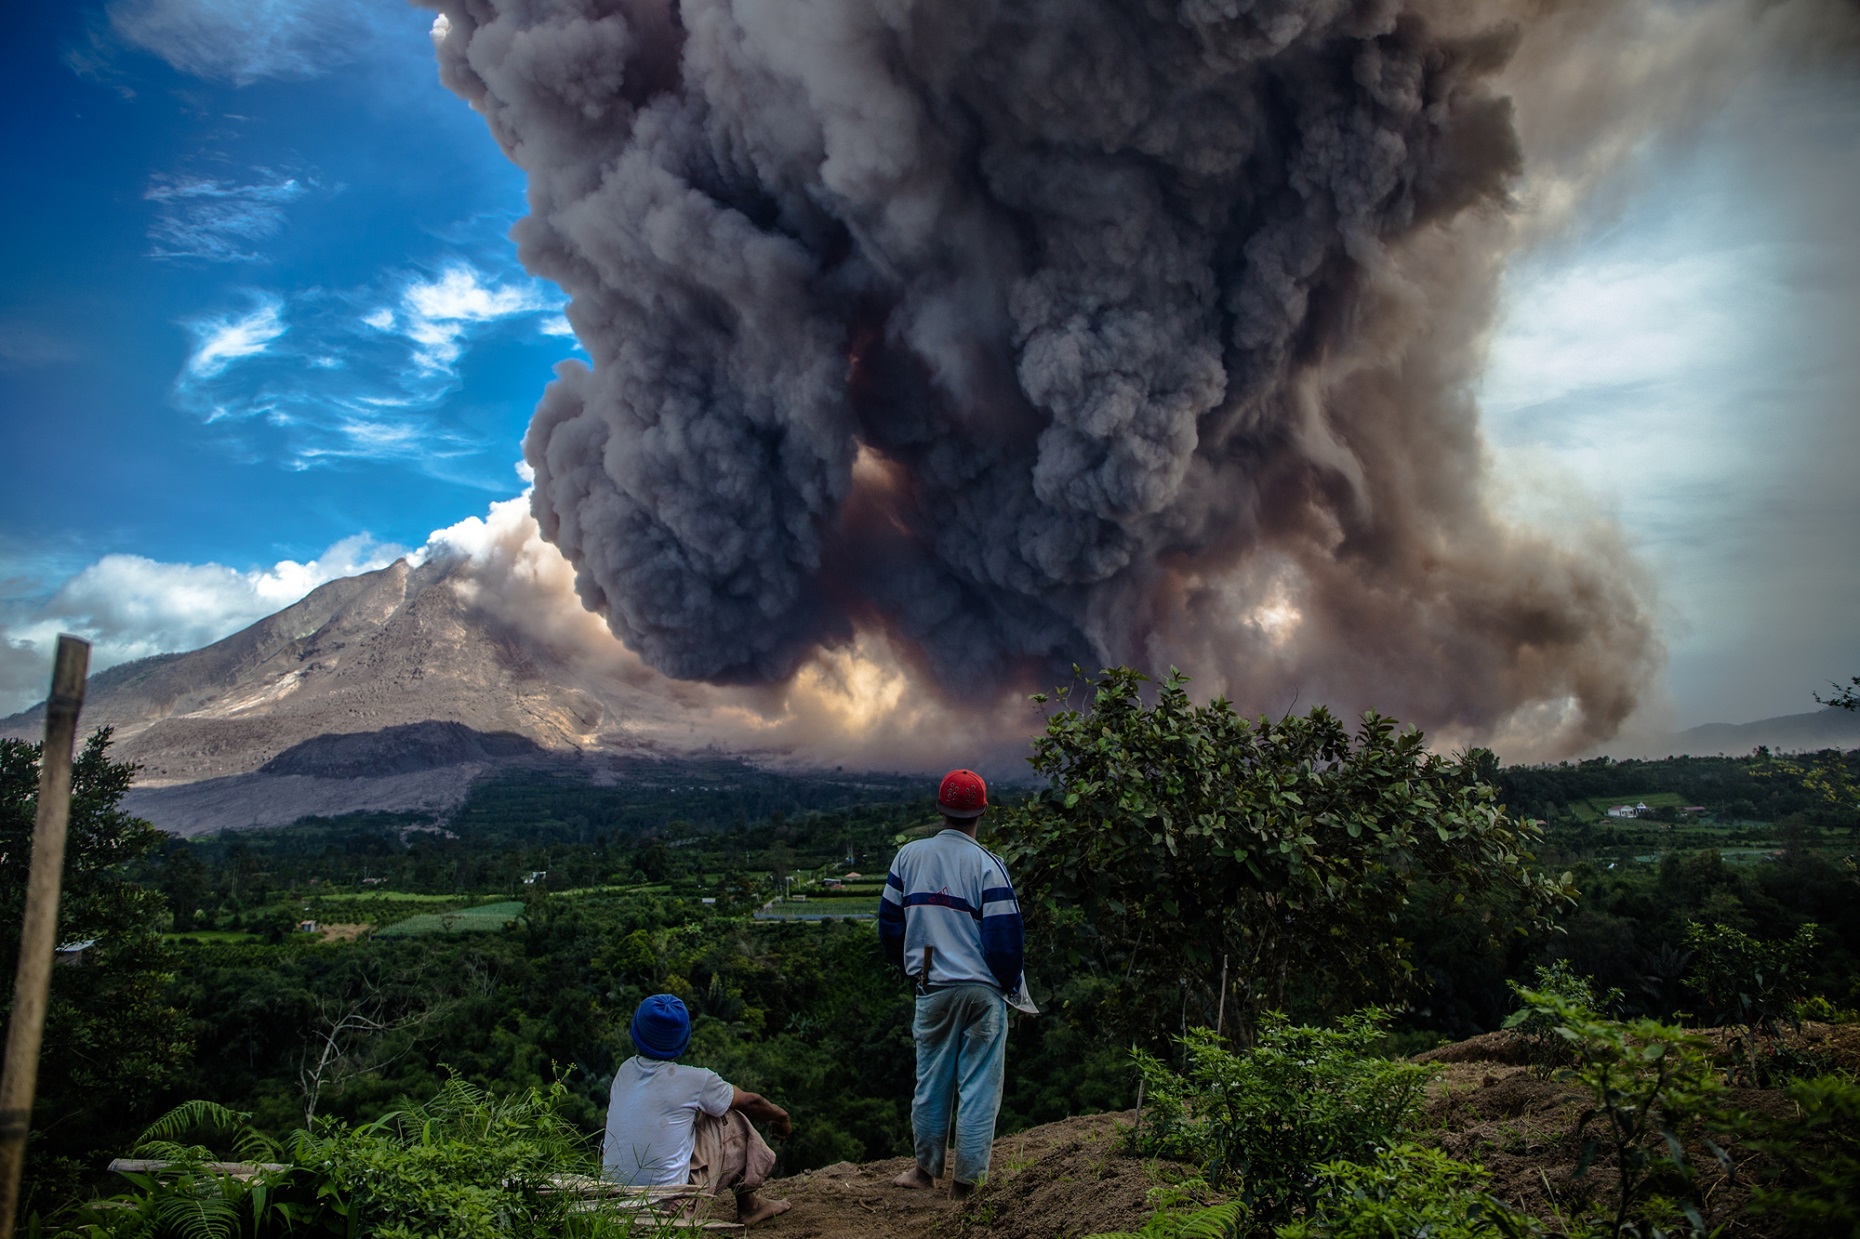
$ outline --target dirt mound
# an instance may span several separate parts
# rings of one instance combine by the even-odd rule
[[[898,1158],[860,1165],[841,1163],[768,1184],[767,1194],[791,1201],[791,1211],[757,1228],[757,1232],[788,1239],[895,1239],[899,1236],[987,1236],[991,1239],[1061,1239],[1105,1231],[1136,1228],[1148,1214],[1147,1193],[1156,1182],[1145,1161],[1118,1152],[1114,1124],[1132,1122],[1132,1112],[1066,1119],[997,1140],[990,1175],[985,1186],[966,1202],[951,1201],[943,1184],[933,1191],[898,1189],[890,1181],[910,1167],[910,1158]],[[733,1217],[731,1201],[719,1201],[712,1215],[725,1221]]]
[[[1528,1064],[1527,1047],[1517,1035],[1509,1031],[1496,1031],[1433,1049],[1413,1056],[1414,1061],[1440,1064],[1481,1063],[1523,1066]]]

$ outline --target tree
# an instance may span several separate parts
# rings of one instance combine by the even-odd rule
[[[1836,682],[1831,682],[1831,686],[1835,691],[1831,698],[1824,699],[1815,693],[1815,698],[1820,704],[1852,711],[1860,711],[1860,676],[1850,677],[1850,685],[1843,686]]]
[[[163,836],[153,826],[118,809],[137,767],[109,759],[110,730],[104,727],[90,737],[75,760],[59,928],[60,944],[90,943],[76,964],[55,968],[39,1072],[28,1174],[42,1187],[94,1168],[99,1153],[125,1148],[185,1064],[189,1051],[186,1020],[168,1001],[166,987],[171,961],[159,935],[166,913],[161,896],[129,880],[129,867],[160,845]],[[40,745],[0,738],[0,963],[9,982],[16,964],[37,801]],[[8,983],[3,994],[9,1016],[13,989]]]
[[[1047,785],[1029,801],[1006,812],[998,833],[1036,934],[1045,940],[1052,966],[1090,975],[1102,1018],[1147,1040],[1173,1025],[1179,1003],[1183,1024],[1226,1022],[1245,1043],[1263,1012],[1282,1008],[1295,981],[1336,1011],[1404,990],[1412,972],[1394,924],[1422,881],[1458,904],[1477,891],[1508,890],[1526,923],[1543,925],[1551,908],[1573,898],[1567,875],[1555,880],[1535,870],[1527,847],[1539,837],[1538,823],[1514,821],[1497,802],[1485,753],[1446,758],[1426,750],[1421,733],[1370,712],[1354,736],[1325,708],[1275,721],[1242,719],[1225,700],[1193,705],[1183,676],[1172,670],[1147,707],[1142,698],[1145,675],[1120,667],[1091,682],[1089,709],[1064,708],[1052,715],[1030,761]]]

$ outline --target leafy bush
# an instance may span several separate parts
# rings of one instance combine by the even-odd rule
[[[1820,1236],[1860,1236],[1860,1083],[1842,1076],[1828,1075],[1789,1083],[1787,1092],[1799,1112],[1784,1119],[1753,1123],[1751,1147],[1774,1158],[1782,1173],[1755,1190],[1753,1204],[1758,1210],[1776,1215],[1793,1234]]]
[[[1566,959],[1536,968],[1536,985],[1528,989],[1510,980],[1506,984],[1522,1004],[1504,1024],[1523,1045],[1534,1073],[1541,1079],[1574,1062],[1573,1046],[1558,1033],[1559,1021],[1531,1004],[1526,998],[1527,994],[1554,995],[1572,1008],[1596,1015],[1603,1015],[1622,1000],[1622,991],[1614,987],[1597,994],[1592,978],[1576,973]]]
[[[1133,1141],[1138,1151],[1201,1163],[1211,1184],[1238,1183],[1242,1200],[1263,1223],[1286,1216],[1313,1191],[1312,1169],[1323,1162],[1370,1160],[1418,1118],[1423,1089],[1438,1068],[1376,1057],[1384,1035],[1385,1013],[1371,1009],[1346,1018],[1332,1029],[1292,1026],[1281,1016],[1269,1013],[1260,1026],[1258,1045],[1237,1054],[1224,1049],[1211,1029],[1195,1029],[1182,1039],[1187,1069],[1180,1076],[1147,1052],[1134,1052],[1149,1098]]]
[[[1519,1239],[1544,1233],[1535,1218],[1515,1212],[1484,1189],[1489,1176],[1483,1168],[1455,1160],[1438,1151],[1411,1144],[1397,1144],[1367,1165],[1340,1160],[1317,1167],[1318,1189],[1306,1217],[1278,1226],[1275,1239],[1386,1239],[1390,1236],[1425,1236],[1429,1239]]]
[[[1794,1008],[1804,995],[1807,971],[1817,934],[1816,924],[1804,924],[1787,940],[1762,941],[1724,924],[1689,924],[1685,940],[1695,953],[1688,981],[1704,1001],[1715,1024],[1743,1030],[1732,1044],[1745,1058],[1751,1084],[1759,1087],[1768,1082],[1779,1045],[1782,1025],[1795,1023]]]
[[[1554,1025],[1555,1033],[1570,1045],[1575,1064],[1557,1075],[1587,1092],[1591,1103],[1578,1119],[1577,1134],[1584,1137],[1576,1171],[1580,1176],[1605,1151],[1619,1176],[1611,1234],[1633,1234],[1656,1181],[1689,1194],[1695,1172],[1684,1151],[1684,1137],[1714,1115],[1718,1080],[1701,1038],[1649,1019],[1620,1022],[1604,1019],[1556,994],[1526,990],[1520,994],[1533,1012]],[[1687,1197],[1678,1207],[1698,1232],[1706,1231],[1697,1202]],[[1708,1139],[1704,1142],[1728,1166],[1728,1156]]]
[[[206,1102],[191,1102],[153,1124],[136,1149],[140,1156],[170,1163],[163,1171],[126,1174],[134,1190],[73,1208],[47,1222],[33,1222],[38,1233],[92,1239],[241,1239],[291,1234],[369,1236],[373,1239],[500,1239],[547,1236],[583,1239],[641,1232],[553,1187],[554,1176],[596,1171],[588,1141],[557,1113],[568,1092],[563,1084],[497,1099],[455,1078],[427,1105],[355,1127],[328,1120],[279,1144],[252,1128],[246,1116]],[[178,1139],[204,1131],[249,1165],[239,1174],[216,1169],[213,1149]]]

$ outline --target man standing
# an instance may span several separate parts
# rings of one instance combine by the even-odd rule
[[[943,777],[937,799],[946,827],[933,837],[908,843],[892,862],[878,912],[879,935],[886,956],[915,982],[917,993],[913,1030],[916,1053],[916,1084],[912,1106],[916,1166],[894,1180],[898,1187],[927,1188],[944,1172],[953,1102],[956,1114],[955,1155],[951,1173],[951,1195],[967,1196],[988,1170],[1004,1077],[1008,1003],[1031,1010],[1023,995],[1024,927],[1015,894],[1002,860],[977,842],[978,820],[987,807],[985,782],[973,771],[958,769]]]
[[[696,1185],[708,1191],[734,1189],[739,1222],[749,1226],[788,1210],[790,1202],[758,1196],[776,1157],[749,1120],[766,1120],[778,1136],[786,1137],[791,1129],[788,1112],[758,1095],[740,1090],[710,1070],[675,1062],[690,1042],[690,1020],[683,1002],[672,994],[657,994],[642,1001],[629,1030],[638,1055],[621,1064],[612,1086],[602,1155],[603,1177],[632,1186]]]

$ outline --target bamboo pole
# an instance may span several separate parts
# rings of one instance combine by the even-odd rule
[[[50,979],[56,946],[57,917],[69,811],[73,752],[90,648],[85,640],[59,635],[50,693],[46,705],[46,732],[40,760],[37,806],[14,997],[0,1082],[0,1239],[12,1239],[19,1200],[19,1186],[35,1091]]]

